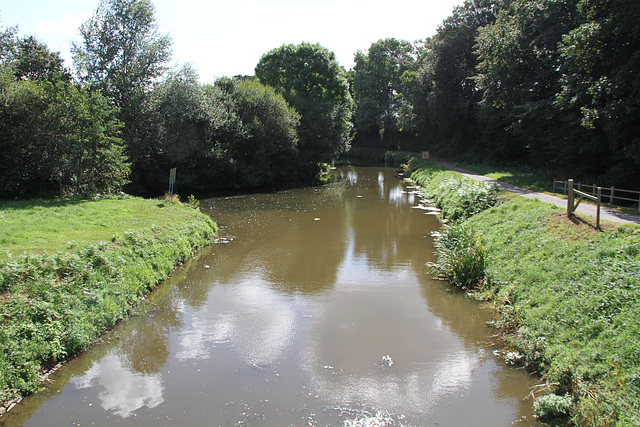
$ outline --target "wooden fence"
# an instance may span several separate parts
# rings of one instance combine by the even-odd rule
[[[573,187],[576,191],[590,195],[592,197],[597,197],[598,189],[599,188],[601,189],[601,201],[604,203],[608,203],[614,205],[619,204],[619,201],[626,201],[633,202],[638,204],[638,211],[640,214],[640,191],[627,190],[615,188],[616,187],[598,187],[594,184],[583,184],[574,182]],[[561,193],[568,196],[569,190],[569,181],[554,180],[553,192],[557,193]]]
[[[567,215],[570,217],[574,215],[574,213],[578,206],[585,197],[596,202],[597,203],[596,224],[596,228],[600,230],[600,220],[602,191],[602,187],[597,187],[597,195],[595,196],[575,189],[573,180],[569,179],[567,182],[567,193],[568,197],[567,206]],[[576,200],[576,196],[579,196],[577,202]]]

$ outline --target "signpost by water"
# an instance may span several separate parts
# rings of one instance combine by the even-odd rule
[[[422,151],[421,156],[422,159],[425,160],[429,160],[430,158],[430,152],[428,151]]]
[[[175,181],[176,175],[176,168],[172,168],[170,171],[169,186],[169,200],[172,200],[174,188]]]

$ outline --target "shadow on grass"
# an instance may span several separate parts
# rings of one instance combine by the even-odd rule
[[[27,210],[35,208],[47,208],[62,207],[75,206],[93,201],[90,199],[54,199],[50,200],[40,199],[31,199],[33,200],[17,201],[0,201],[0,210]]]

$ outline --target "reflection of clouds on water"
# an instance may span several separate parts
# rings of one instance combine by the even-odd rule
[[[147,375],[132,372],[125,368],[116,355],[109,354],[96,363],[81,377],[74,378],[69,381],[78,389],[84,389],[92,387],[99,387],[103,389],[98,395],[101,407],[107,411],[112,411],[117,415],[124,418],[128,417],[141,407],[154,408],[164,401],[162,396],[164,388],[159,374]]]
[[[397,185],[389,189],[389,202],[397,205],[398,206],[409,204],[415,204],[415,195],[411,193],[407,193],[401,185]]]
[[[214,323],[208,323],[208,321],[199,317],[194,317],[191,327],[182,334],[180,341],[180,351],[175,355],[179,360],[197,359],[209,359],[209,345],[220,343],[227,341],[231,335],[232,325],[232,317],[228,314],[223,313],[218,315]]]
[[[413,414],[425,417],[432,414],[442,400],[455,396],[459,397],[467,393],[472,386],[473,374],[479,363],[478,358],[463,351],[444,356],[438,364],[426,363],[421,367],[404,368],[398,367],[383,368],[373,364],[367,368],[352,372],[342,371],[340,363],[335,366],[326,365],[326,361],[320,360],[314,356],[319,353],[319,349],[307,348],[302,368],[310,374],[313,391],[328,402],[357,402],[380,411],[389,411],[400,416]]]
[[[193,319],[191,325],[182,336],[177,357],[182,360],[193,359],[206,359],[210,357],[211,348],[221,344],[230,344],[247,364],[270,364],[276,361],[289,347],[294,334],[295,314],[289,299],[271,290],[267,284],[261,282],[260,278],[253,277],[231,288],[217,287],[210,292],[208,304],[202,309],[192,314]]]

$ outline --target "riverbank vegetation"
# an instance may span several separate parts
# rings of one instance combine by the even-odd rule
[[[500,331],[509,350],[504,357],[509,363],[522,364],[541,378],[540,386],[533,391],[536,413],[540,420],[556,423],[571,422],[581,426],[634,425],[640,424],[640,362],[638,358],[640,305],[640,228],[636,226],[617,226],[610,224],[598,231],[588,224],[570,221],[560,208],[537,201],[516,197],[501,197],[500,202],[467,216],[448,217],[450,210],[443,211],[444,219],[450,219],[436,245],[440,251],[433,273],[462,286],[478,298],[491,301],[497,311],[494,326]],[[435,166],[424,166],[411,175],[425,189],[426,197],[438,205],[459,203],[461,209],[469,204],[455,192],[446,193],[448,201],[438,201],[432,197],[441,194],[442,176],[450,174]],[[459,175],[448,179],[462,181],[468,180]]]
[[[199,248],[211,242],[217,228],[211,218],[188,206],[177,203],[126,197],[95,200],[67,200],[0,203],[0,372],[0,402],[4,404],[20,395],[36,391],[45,371],[84,350],[104,332],[133,312],[143,297]]]

